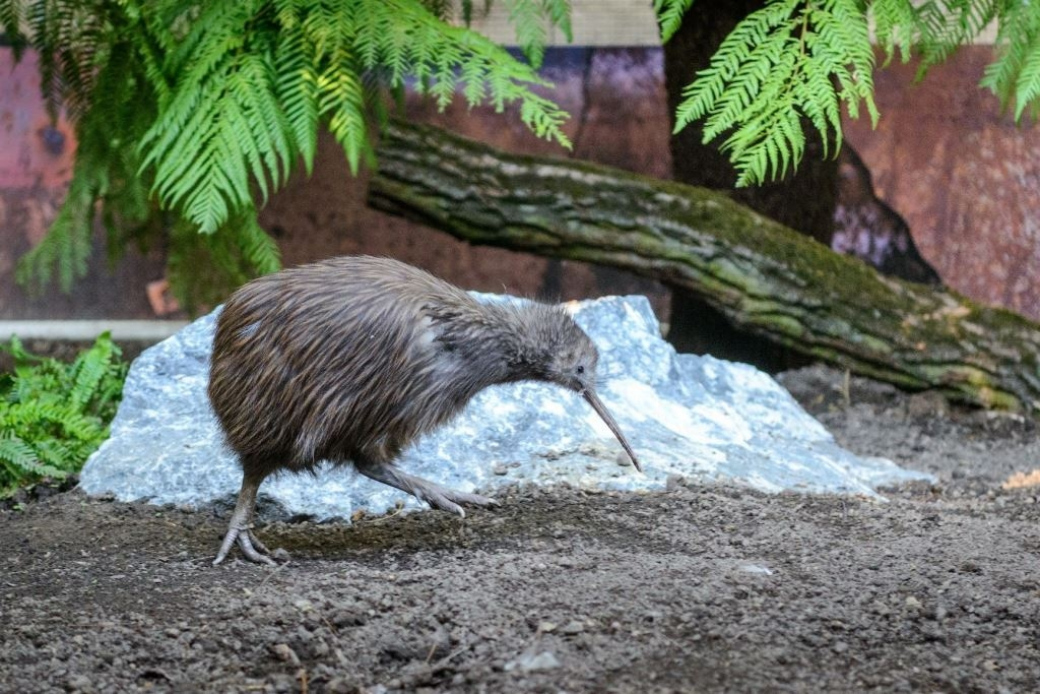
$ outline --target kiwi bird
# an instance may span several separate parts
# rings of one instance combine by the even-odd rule
[[[281,271],[246,283],[229,298],[218,318],[211,360],[208,394],[228,445],[237,455],[243,471],[242,485],[229,527],[214,563],[223,561],[235,542],[249,561],[274,564],[270,551],[255,537],[252,522],[258,489],[266,477],[278,471],[308,472],[325,460],[334,465],[352,465],[361,474],[411,494],[435,508],[465,516],[462,505],[487,506],[496,502],[480,495],[458,492],[400,471],[396,463],[401,451],[419,437],[450,421],[479,392],[490,385],[530,380],[552,383],[581,394],[616,436],[637,469],[642,469],[634,452],[596,393],[597,350],[589,337],[561,307],[534,302],[481,303],[462,290],[419,269],[391,259],[353,256],[341,257]]]

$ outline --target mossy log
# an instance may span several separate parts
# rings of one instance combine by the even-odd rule
[[[985,406],[1034,411],[1040,404],[1040,325],[1010,311],[978,305],[954,293],[883,277],[861,261],[838,253],[715,192],[579,161],[514,155],[429,127],[394,123],[383,136],[378,152],[379,168],[370,181],[369,202],[373,207],[425,223],[469,242],[618,267],[691,290],[722,312],[734,325],[831,364],[909,389],[937,389],[953,399]]]

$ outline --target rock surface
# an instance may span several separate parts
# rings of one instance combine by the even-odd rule
[[[875,495],[875,486],[924,477],[883,459],[857,457],[838,446],[830,434],[769,376],[747,365],[676,353],[662,338],[648,302],[641,297],[612,297],[571,305],[575,318],[600,348],[600,393],[645,465],[646,475],[636,472],[607,428],[579,396],[557,387],[533,383],[499,386],[484,390],[452,424],[423,439],[405,453],[400,463],[406,471],[461,490],[490,489],[516,483],[566,483],[585,488],[640,490],[663,489],[670,477],[695,481],[728,480],[769,492],[785,490]],[[113,493],[119,500],[146,500],[198,507],[233,498],[242,479],[233,455],[223,446],[221,433],[206,397],[209,353],[216,316],[214,312],[142,354],[133,364],[110,438],[86,463],[80,485],[89,494]],[[323,470],[316,480],[284,473],[266,481],[260,491],[282,514],[311,516],[318,520],[349,517],[358,510],[381,514],[404,500],[411,507],[419,504],[400,492],[357,475],[348,467]],[[272,515],[272,504],[261,504],[260,515]]]

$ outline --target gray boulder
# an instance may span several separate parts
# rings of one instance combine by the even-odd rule
[[[564,483],[582,487],[619,490],[661,490],[671,475],[694,481],[729,481],[767,492],[790,490],[876,496],[876,486],[925,477],[882,459],[857,457],[838,446],[829,433],[769,376],[747,365],[677,353],[659,336],[659,327],[645,297],[611,297],[572,305],[575,320],[587,331],[600,350],[600,395],[620,424],[647,470],[637,473],[606,426],[577,394],[538,382],[497,386],[480,393],[452,424],[419,441],[399,462],[406,471],[463,491],[490,490],[514,483],[546,485]],[[141,500],[198,507],[234,499],[242,477],[234,457],[226,448],[206,396],[209,357],[216,311],[143,353],[132,366],[110,437],[87,462],[79,484],[89,494],[111,493],[121,500]],[[323,470],[317,479],[283,473],[264,482],[260,499],[274,500],[282,513],[311,516],[318,520],[349,517],[359,509],[381,514],[402,501],[415,508],[420,504],[402,493],[356,474],[349,467]]]

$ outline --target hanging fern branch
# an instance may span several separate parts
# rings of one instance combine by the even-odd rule
[[[247,0],[206,2],[189,0],[0,0],[0,22],[16,47],[32,46],[39,52],[45,95],[54,114],[63,107],[76,125],[79,150],[69,196],[49,236],[20,266],[21,279],[46,283],[57,275],[64,289],[85,272],[96,201],[105,203],[104,218],[116,225],[128,221],[139,231],[109,231],[114,246],[155,232],[155,220],[161,218],[171,245],[172,274],[196,269],[176,258],[207,256],[229,279],[269,271],[279,265],[275,246],[256,224],[256,207],[281,186],[298,163],[312,170],[319,126],[327,126],[342,147],[353,171],[372,158],[371,135],[385,109],[385,87],[399,92],[408,84],[432,97],[442,109],[460,93],[472,105],[488,103],[500,111],[514,103],[533,134],[570,146],[562,127],[568,114],[534,89],[551,87],[532,67],[476,32],[447,22],[453,4],[445,0]],[[570,0],[517,0],[515,16],[525,49],[536,63],[543,56],[545,36],[534,28],[556,26],[569,36]],[[190,300],[189,282],[171,276],[181,300]],[[199,240],[195,253],[185,229],[221,239]]]
[[[1014,102],[1014,114],[1017,122],[1027,111],[1034,120],[1040,115],[1040,6],[1036,3],[1014,3],[1007,3],[1006,12],[1000,24],[996,44],[1000,54],[1000,59],[988,67],[981,84],[998,96],[1005,108]]]
[[[534,69],[540,68],[543,63],[548,32],[553,27],[559,28],[568,40],[572,41],[572,29],[570,23],[570,0],[505,0],[510,12],[510,19],[515,26],[517,42]]]
[[[366,73],[379,70],[386,74],[390,87],[400,87],[408,76],[417,77],[416,87],[446,107],[463,81],[463,93],[473,105],[486,98],[500,110],[508,103],[520,101],[523,120],[537,135],[569,144],[561,129],[566,113],[530,89],[535,85],[546,85],[528,65],[517,61],[497,45],[467,29],[446,25],[416,0],[329,0],[315,4],[254,1],[207,6],[180,47],[169,57],[172,65],[185,67],[142,142],[142,170],[155,170],[154,190],[163,205],[179,211],[205,234],[214,232],[240,211],[250,208],[257,192],[262,200],[281,185],[301,154],[310,168],[319,119],[324,121],[343,147],[353,171],[357,171],[363,156],[370,155],[368,115],[373,105],[363,86]]]
[[[486,99],[500,110],[508,103],[520,102],[522,119],[539,136],[569,144],[561,128],[566,115],[550,101],[530,91],[533,85],[545,85],[529,65],[516,61],[505,50],[470,30],[446,25],[415,0],[328,0],[307,11],[295,3],[254,1],[229,4],[207,6],[183,44],[191,48],[191,60],[173,54],[172,63],[187,66],[142,142],[142,170],[155,169],[154,191],[163,205],[180,211],[204,233],[212,233],[236,213],[251,206],[256,192],[262,199],[282,185],[297,156],[304,155],[309,167],[318,119],[323,119],[342,146],[355,173],[370,148],[368,115],[372,106],[362,85],[367,71],[384,70],[391,87],[400,87],[408,76],[416,76],[416,89],[430,94],[442,108],[449,103],[463,81],[463,94],[474,104]]]
[[[113,249],[121,248],[154,212],[148,193],[148,179],[138,176],[137,142],[155,112],[147,78],[142,72],[138,54],[128,37],[134,27],[119,13],[110,15],[96,15],[90,24],[93,28],[88,49],[69,49],[69,55],[90,55],[90,71],[80,67],[81,78],[73,88],[70,80],[54,78],[62,89],[44,87],[52,111],[64,105],[75,120],[78,140],[72,180],[64,202],[48,234],[18,265],[16,277],[24,284],[42,286],[55,279],[63,290],[69,291],[75,279],[85,274],[92,245],[93,224],[99,209]],[[55,31],[61,34],[67,30],[37,26],[29,32],[34,38],[34,46]],[[63,65],[62,60],[39,46],[41,66]],[[56,13],[62,17],[79,17],[83,12]],[[65,68],[55,69],[52,75],[60,75]],[[43,23],[55,24],[58,20],[52,18]]]
[[[722,149],[728,152],[738,172],[738,187],[783,175],[803,156],[805,140],[800,119],[805,116],[827,141],[832,137],[841,143],[840,107],[842,103],[854,117],[863,103],[874,122],[877,118],[872,86],[873,56],[866,21],[855,0],[824,0],[817,2],[778,0],[747,16],[722,43],[707,69],[700,71],[695,82],[684,91],[684,99],[677,112],[676,131],[694,120],[705,119],[704,136],[705,143],[726,134]]]
[[[994,91],[1006,105],[1014,101],[1016,121],[1026,112],[1040,114],[1040,3],[1011,0],[872,0],[768,0],[765,6],[742,20],[723,42],[710,63],[686,89],[676,117],[676,131],[695,121],[704,120],[704,142],[723,138],[721,148],[727,151],[738,173],[738,187],[782,176],[804,155],[804,120],[819,132],[825,145],[841,146],[841,109],[855,119],[864,107],[874,125],[879,117],[873,99],[874,59],[867,28],[869,15],[874,19],[876,39],[891,60],[898,51],[904,63],[915,50],[921,57],[918,78],[960,46],[975,39],[993,21],[998,22],[1000,57],[987,71],[981,85]],[[655,0],[663,41],[671,37],[694,0]]]
[[[661,34],[662,43],[667,43],[679,28],[685,14],[690,8],[695,0],[654,0],[654,9],[657,16]]]

